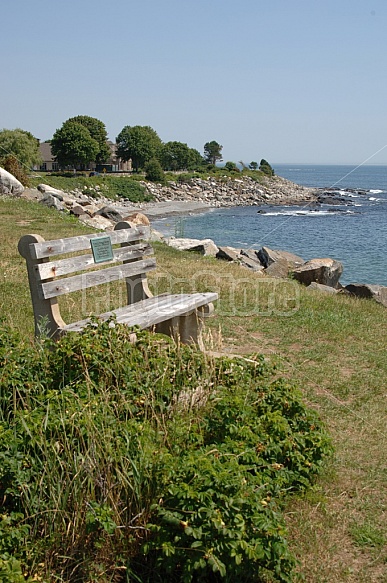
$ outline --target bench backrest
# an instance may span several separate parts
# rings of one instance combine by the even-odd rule
[[[46,241],[39,235],[26,235],[19,240],[19,252],[26,259],[35,320],[35,333],[39,335],[39,327],[43,318],[48,321],[49,332],[55,335],[65,324],[61,318],[56,298],[61,295],[122,279],[126,280],[128,303],[133,303],[151,296],[146,279],[146,273],[156,267],[152,246],[145,240],[149,238],[150,228],[144,226],[132,227],[128,222],[120,222],[115,227],[115,231],[83,235],[55,240]],[[105,261],[103,252],[99,259],[92,253],[92,241],[108,237],[110,241],[107,246],[107,257],[112,250],[112,259]],[[81,255],[61,258],[61,256],[77,252]]]

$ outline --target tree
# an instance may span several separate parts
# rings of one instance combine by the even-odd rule
[[[39,165],[41,162],[41,157],[39,151],[39,140],[33,136],[30,132],[17,128],[19,129],[12,130],[4,129],[0,131],[0,158],[5,158],[8,156],[12,156],[17,159],[20,166],[24,171],[32,169],[35,165]]]
[[[84,116],[80,115],[69,119],[64,123],[72,122],[80,124],[86,128],[89,132],[91,137],[99,144],[99,151],[95,159],[95,163],[102,164],[107,162],[111,155],[110,149],[107,143],[107,133],[106,128],[104,123],[96,118],[88,116]]]
[[[165,181],[165,177],[164,172],[160,163],[155,157],[146,163],[145,168],[145,178],[150,181],[154,182],[158,182],[164,185]]]
[[[259,170],[265,174],[269,176],[274,176],[275,173],[273,169],[269,163],[264,159],[261,159],[260,164]]]
[[[189,163],[187,168],[188,170],[197,169],[203,166],[204,160],[203,156],[201,155],[199,151],[193,148],[189,148]]]
[[[199,167],[203,164],[203,158],[199,152],[195,149],[189,148],[187,144],[176,141],[172,141],[163,144],[160,153],[160,160],[164,170],[187,170]]]
[[[190,149],[187,144],[176,141],[171,141],[163,144],[160,153],[160,159],[162,166],[164,170],[183,170],[187,169],[190,163]]]
[[[229,171],[230,172],[239,172],[239,170],[234,162],[230,161],[227,161],[225,165],[225,169]]]
[[[125,161],[131,159],[135,171],[138,172],[140,168],[144,168],[145,164],[153,158],[158,158],[161,150],[162,144],[161,140],[155,130],[148,126],[125,126],[116,138],[117,150],[117,155]]]
[[[250,170],[257,170],[258,168],[258,163],[255,161],[251,161],[253,162],[250,162],[249,166]]]
[[[220,144],[215,141],[210,141],[212,142],[207,142],[204,146],[204,157],[207,162],[214,165],[216,164],[216,161],[220,161],[222,160],[221,151],[223,148]]]
[[[91,137],[89,130],[81,124],[67,120],[61,128],[56,131],[51,142],[52,152],[61,167],[71,166],[74,168],[85,165],[87,166],[90,162],[95,161],[100,150],[100,147],[97,141]]]

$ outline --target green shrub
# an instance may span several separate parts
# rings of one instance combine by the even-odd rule
[[[228,172],[234,173],[238,173],[240,172],[237,166],[234,162],[230,161],[227,161],[224,167]]]
[[[133,345],[130,330],[113,322],[94,323],[81,334],[69,334],[53,345],[48,339],[33,347],[7,328],[0,328],[1,399],[0,404],[0,497],[5,503],[6,524],[0,527],[6,534],[3,550],[30,575],[60,581],[118,581],[126,571],[128,581],[154,582],[239,581],[290,581],[295,561],[287,545],[282,509],[286,494],[308,487],[331,447],[316,414],[305,407],[298,391],[284,380],[272,380],[273,371],[259,355],[247,359],[210,358],[193,347],[177,345],[164,336],[137,330],[137,342]]]
[[[266,175],[270,177],[275,175],[274,169],[272,167],[265,159],[261,159],[259,169],[262,172]]]
[[[131,176],[94,176],[90,177],[82,174],[76,174],[66,173],[60,175],[52,174],[48,174],[44,176],[34,177],[31,180],[32,185],[36,186],[40,183],[43,182],[55,188],[68,192],[77,189],[90,196],[97,197],[102,195],[112,199],[124,198],[132,202],[142,202],[150,201],[152,198],[144,186],[135,178]],[[139,178],[144,181],[144,176]]]
[[[177,182],[181,184],[188,184],[192,183],[192,179],[196,176],[195,175],[194,173],[182,173],[177,176]]]
[[[166,180],[164,172],[160,163],[157,159],[153,159],[146,163],[145,168],[145,178],[150,181],[159,183],[164,184]]]

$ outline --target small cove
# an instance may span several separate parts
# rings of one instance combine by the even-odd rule
[[[276,249],[281,249],[295,253],[306,260],[316,257],[331,257],[342,262],[345,268],[341,280],[343,284],[358,282],[387,285],[387,166],[365,166],[355,169],[349,166],[309,166],[277,165],[276,173],[301,185],[323,188],[335,188],[346,201],[341,205],[322,205],[315,210],[309,206],[272,206],[268,205],[247,207],[217,208],[205,213],[187,216],[171,217],[154,221],[153,227],[169,236],[196,238],[211,238],[219,245],[258,249],[264,245]]]

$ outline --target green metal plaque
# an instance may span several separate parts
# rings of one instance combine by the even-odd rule
[[[113,260],[113,251],[110,236],[105,236],[91,239],[91,246],[95,263],[101,263]]]

